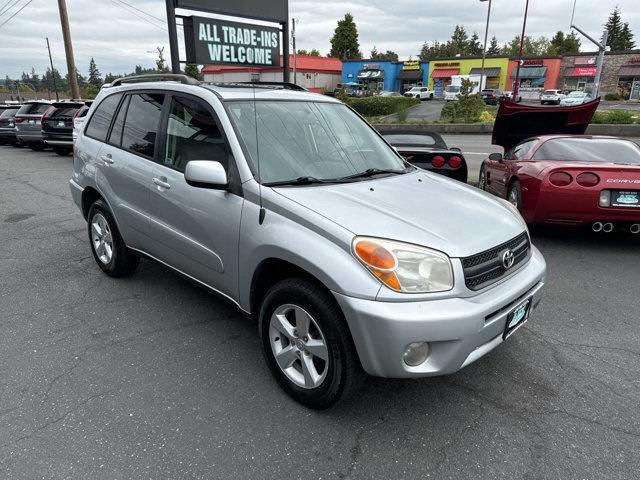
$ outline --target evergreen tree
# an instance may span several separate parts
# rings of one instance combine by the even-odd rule
[[[310,56],[320,57],[321,55],[318,49],[313,49],[307,54]]]
[[[497,37],[493,36],[490,41],[486,54],[489,55],[498,55],[500,52],[500,48],[498,44]]]
[[[116,78],[120,78],[119,77],[111,73],[109,73],[105,75],[104,82],[107,83],[112,83]]]
[[[558,30],[552,38],[550,42],[549,48],[547,53],[552,56],[560,55],[564,53],[565,43],[565,37],[564,32]]]
[[[399,60],[398,54],[388,49],[386,52],[379,52],[375,46],[374,46],[370,53],[370,59],[375,60],[381,60],[395,62]]]
[[[611,50],[629,50],[635,48],[634,36],[630,29],[628,22],[623,22],[622,19],[620,7],[616,6],[609,16],[604,26],[608,33],[607,43],[611,48]]]
[[[348,12],[343,19],[338,21],[337,26],[331,39],[331,49],[329,55],[331,57],[343,59],[358,59],[362,58],[359,45],[357,28],[352,15]]]
[[[468,54],[472,56],[478,56],[482,54],[483,45],[480,43],[478,33],[474,31],[473,34],[469,40],[468,50]]]
[[[571,32],[570,34],[565,36],[564,49],[561,53],[565,54],[578,53],[580,49],[581,43],[580,39],[575,32]]]
[[[202,80],[204,78],[203,77],[197,65],[193,64],[187,64],[184,70],[185,75],[186,75],[198,80]]]
[[[99,71],[97,67],[93,57],[92,56],[89,66],[89,70],[88,83],[99,89],[103,82]]]
[[[450,40],[450,48],[453,55],[467,55],[469,52],[469,39],[466,31],[463,25],[455,25],[454,31]]]

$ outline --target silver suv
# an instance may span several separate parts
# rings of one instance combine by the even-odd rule
[[[107,274],[115,277],[133,274],[141,257],[151,258],[228,299],[256,319],[265,359],[279,384],[290,395],[310,408],[326,408],[355,390],[365,373],[383,377],[419,377],[449,374],[467,366],[503,342],[527,320],[540,301],[546,267],[543,257],[531,244],[526,225],[514,207],[475,188],[410,166],[363,118],[337,100],[285,84],[201,84],[180,76],[159,81],[119,80],[101,91],[75,141],[71,192],[88,223],[88,237],[97,265]]]

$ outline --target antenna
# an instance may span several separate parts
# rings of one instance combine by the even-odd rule
[[[259,201],[259,223],[261,226],[264,221],[265,216],[266,212],[263,205],[261,190],[262,183],[260,163],[259,143],[258,130],[258,117],[257,112],[256,93],[255,84],[252,88],[253,95],[254,117],[254,123],[256,139],[256,156],[258,175]]]

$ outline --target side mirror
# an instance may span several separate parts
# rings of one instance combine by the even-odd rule
[[[503,160],[503,155],[500,153],[491,153],[488,158],[493,161],[502,162]]]
[[[223,190],[227,189],[228,183],[226,172],[221,163],[216,161],[197,160],[187,162],[184,176],[187,183],[192,186],[202,188],[206,188]]]

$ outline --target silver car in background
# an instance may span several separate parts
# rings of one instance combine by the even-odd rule
[[[467,366],[503,342],[525,323],[540,301],[546,270],[544,259],[530,241],[526,225],[514,207],[475,188],[412,167],[361,117],[337,100],[285,84],[202,84],[181,76],[163,76],[173,81],[118,80],[100,92],[75,140],[71,193],[87,222],[88,237],[97,266],[113,277],[133,274],[141,257],[151,258],[224,297],[256,320],[265,359],[276,380],[289,395],[311,408],[327,408],[356,390],[364,375],[407,378],[449,374]]]
[[[44,149],[45,145],[42,134],[42,119],[45,114],[52,106],[52,102],[45,100],[36,100],[32,101],[26,101],[17,112],[14,119],[16,134],[16,138],[18,142],[27,146],[33,150],[38,151]]]

